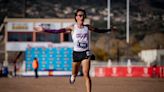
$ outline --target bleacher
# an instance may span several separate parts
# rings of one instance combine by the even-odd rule
[[[33,71],[32,64],[32,60],[33,62],[34,57],[38,58],[39,64],[39,71],[71,71],[72,69],[72,48],[70,47],[49,47],[45,48],[41,47],[33,47],[31,48],[27,48],[25,52],[25,59],[26,67],[26,71]]]

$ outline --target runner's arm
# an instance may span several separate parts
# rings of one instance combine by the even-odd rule
[[[88,26],[89,30],[95,32],[100,33],[104,33],[114,31],[116,31],[116,28],[115,27],[111,27],[111,29],[105,29],[95,28],[89,25],[85,25]]]
[[[41,26],[36,26],[38,27],[34,27],[34,30],[38,32],[42,32],[55,33],[68,33],[72,31],[72,26],[66,27],[67,28],[55,29],[46,29]]]

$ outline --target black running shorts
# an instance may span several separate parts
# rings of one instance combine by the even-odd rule
[[[88,59],[90,56],[91,55],[87,53],[89,53],[88,50],[87,51],[77,52],[78,51],[73,51],[73,62],[80,62],[85,59]]]

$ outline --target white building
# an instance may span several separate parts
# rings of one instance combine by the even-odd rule
[[[157,49],[159,50],[155,49],[151,49],[153,50],[142,50],[139,54],[139,56],[141,59],[142,60],[146,63],[147,63],[148,67],[149,66],[152,64],[160,65],[164,65],[164,49]]]

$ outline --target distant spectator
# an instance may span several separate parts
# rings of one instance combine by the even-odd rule
[[[34,70],[35,76],[35,78],[38,78],[38,70],[39,66],[38,59],[36,58],[34,58],[34,60],[32,64]]]
[[[2,77],[2,68],[0,66],[0,77]]]
[[[17,58],[14,62],[14,76],[16,77],[17,76],[16,71],[17,73],[17,65],[16,64],[18,59]]]

